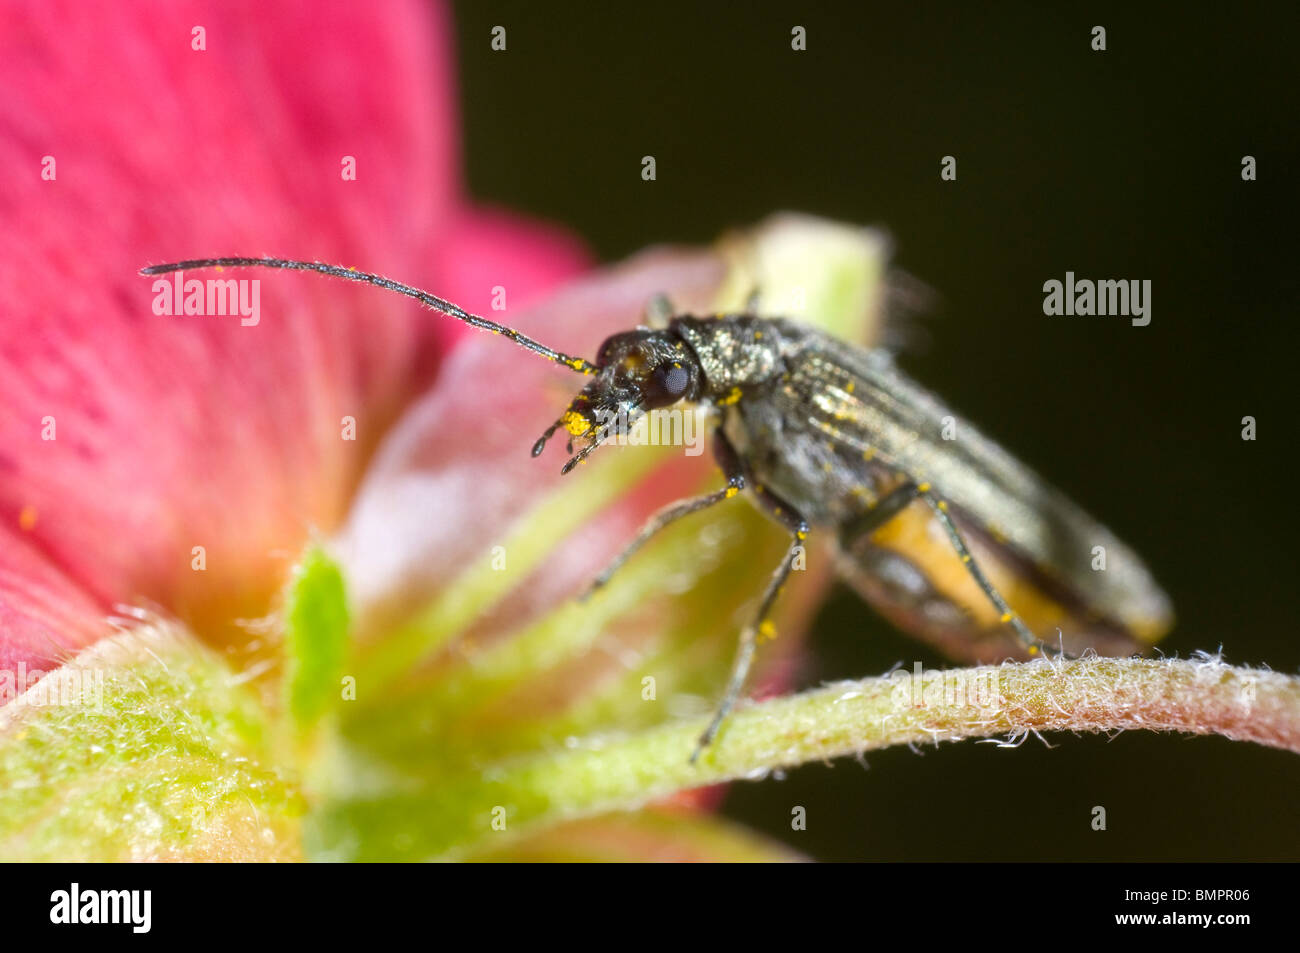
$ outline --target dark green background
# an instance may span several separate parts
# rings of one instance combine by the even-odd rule
[[[936,289],[944,301],[925,321],[932,345],[902,358],[904,366],[1137,546],[1173,597],[1181,622],[1162,647],[1181,655],[1222,645],[1229,662],[1300,668],[1292,449],[1296,434],[1295,308],[1296,24],[1290,5],[1177,7],[1145,12],[1099,6],[852,4],[565,4],[468,2],[456,6],[468,181],[476,197],[567,224],[610,262],[654,242],[709,242],[724,230],[787,208],[890,229],[897,242],[897,263]],[[724,811],[821,859],[1132,859],[1137,860],[1300,859],[1300,758],[1230,741],[1129,733],[1115,739],[1060,737],[1051,751],[1032,740],[1014,752],[968,742],[918,753],[902,750],[793,772],[782,782],[733,785]],[[881,673],[899,660],[940,666],[942,659],[888,627],[847,591],[838,590],[818,618],[805,682]],[[1152,324],[1134,329],[1125,318],[1044,317],[1042,283],[1072,270],[1080,277],[1151,279]],[[489,50],[490,28],[507,27],[508,53]],[[939,180],[940,157],[957,156],[957,182]],[[657,182],[640,180],[640,156],[657,156]],[[1240,180],[1242,155],[1258,158],[1258,182]],[[789,830],[790,808],[807,807],[808,831]],[[807,27],[808,51],[790,51],[792,25]],[[1106,806],[1109,830],[1090,830],[1091,806]],[[1107,27],[1108,51],[1090,50],[1092,25]],[[1260,439],[1242,442],[1240,419],[1255,415]]]

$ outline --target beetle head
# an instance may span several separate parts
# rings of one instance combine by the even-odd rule
[[[647,411],[667,407],[681,400],[694,400],[699,391],[701,371],[693,352],[677,334],[670,330],[640,329],[611,336],[600,346],[596,362],[597,370],[590,382],[571,402],[565,412],[533,446],[533,456],[539,455],[550,436],[562,426],[575,439],[587,442],[567,463],[561,472],[568,473],[614,432],[623,432]]]

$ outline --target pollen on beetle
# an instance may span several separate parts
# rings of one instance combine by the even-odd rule
[[[573,436],[580,436],[588,431],[591,427],[585,417],[576,411],[569,410],[564,413],[561,421],[566,430]]]

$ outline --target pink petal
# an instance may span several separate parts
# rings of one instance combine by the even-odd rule
[[[71,650],[92,643],[103,631],[103,613],[85,593],[56,568],[19,532],[0,527],[0,706],[38,680],[39,673],[62,665]],[[29,524],[34,515],[29,511],[23,521]]]
[[[103,611],[116,601],[153,600],[213,639],[233,618],[263,614],[289,560],[313,528],[329,528],[340,518],[371,449],[405,402],[429,382],[440,343],[455,335],[455,325],[393,296],[311,276],[245,272],[227,277],[261,278],[261,322],[244,328],[234,316],[155,316],[150,280],[135,275],[143,264],[210,254],[271,254],[344,262],[481,301],[487,279],[523,301],[582,264],[580,252],[551,232],[468,210],[458,196],[456,126],[445,12],[415,3],[371,7],[339,2],[290,7],[252,3],[105,6],[98,17],[81,4],[34,2],[9,6],[0,45],[0,212],[0,282],[9,298],[0,334],[0,524],[15,532],[24,512],[38,515],[26,539]],[[21,582],[0,589],[8,623],[0,643],[10,658],[46,658],[33,631],[70,646],[86,638],[80,628],[49,634],[60,619],[18,594]],[[15,581],[44,564],[5,556]],[[356,182],[340,178],[343,156],[357,158]],[[344,416],[356,417],[358,440],[340,438]],[[206,51],[191,50],[193,26],[206,27]],[[55,181],[40,178],[46,155],[58,162]],[[206,571],[191,569],[196,546],[206,549]],[[42,440],[47,418],[55,419],[57,440]]]

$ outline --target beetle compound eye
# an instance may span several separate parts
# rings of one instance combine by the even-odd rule
[[[675,397],[680,397],[685,391],[689,382],[688,372],[679,364],[675,364],[657,369],[654,373],[655,380],[663,389],[667,393]]]
[[[651,374],[644,384],[644,396],[648,405],[653,406],[671,403],[681,398],[686,392],[690,384],[690,375],[686,368],[679,363],[660,365]]]

